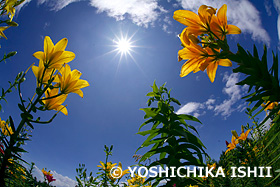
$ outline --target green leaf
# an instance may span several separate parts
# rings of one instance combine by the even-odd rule
[[[6,21],[6,23],[10,26],[17,27],[18,25],[16,22],[12,21]]]
[[[23,112],[26,112],[25,107],[23,105],[19,104],[18,105],[19,109]]]
[[[156,94],[154,92],[150,92],[145,96],[154,97]]]
[[[203,124],[195,117],[190,115],[184,114],[179,114],[178,117],[182,119],[187,120],[198,122],[201,124]]]
[[[178,100],[174,98],[170,98],[171,100],[172,101],[179,105],[181,105],[181,104]]]
[[[154,80],[153,87],[152,85],[153,91],[154,93],[158,93],[159,91],[157,86]]]
[[[157,109],[155,108],[141,108],[140,110],[144,111],[146,114],[144,118],[145,119],[152,117],[155,117],[158,113]]]
[[[16,131],[15,126],[13,120],[11,116],[9,116],[9,122],[13,132],[15,132]]]
[[[139,134],[143,136],[147,135],[148,134],[152,134],[157,132],[161,129],[151,129],[153,130],[149,130],[136,133]]]
[[[254,53],[253,53],[255,58],[259,59],[258,52],[256,46],[254,44]]]

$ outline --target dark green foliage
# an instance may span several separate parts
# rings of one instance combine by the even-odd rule
[[[172,166],[178,168],[181,166],[204,166],[203,158],[206,154],[204,150],[205,148],[200,140],[193,132],[197,133],[195,127],[186,123],[186,120],[201,123],[198,119],[190,115],[180,114],[175,114],[174,107],[170,104],[175,103],[180,105],[179,101],[171,97],[170,93],[164,85],[158,88],[154,81],[152,88],[154,90],[146,95],[149,96],[148,103],[149,108],[141,108],[146,113],[143,119],[148,119],[140,127],[138,134],[144,136],[148,136],[137,151],[145,147],[152,146],[150,150],[143,155],[139,162],[158,156],[158,159],[147,166],[148,167],[156,166],[160,167],[170,167]],[[153,186],[155,186],[162,180],[170,179],[165,186],[170,186],[174,184],[181,186],[184,184],[190,184],[192,183],[191,179],[177,177],[173,178],[156,176],[156,178],[149,178],[146,182],[155,179]],[[139,131],[150,122],[152,126],[149,130],[143,131]],[[152,103],[157,103],[156,107],[151,107]]]
[[[229,59],[236,61],[238,64],[240,66],[233,70],[233,72],[239,72],[248,76],[245,79],[236,84],[241,85],[249,85],[249,93],[254,88],[254,92],[244,97],[248,102],[255,102],[254,107],[248,112],[252,113],[264,103],[269,101],[266,106],[268,106],[272,102],[280,102],[280,90],[278,72],[279,72],[278,65],[278,55],[275,56],[273,52],[273,63],[271,68],[268,67],[267,58],[267,49],[264,45],[264,51],[263,55],[260,60],[258,54],[256,47],[254,45],[254,51],[253,56],[248,50],[247,52],[238,44],[238,51],[236,55],[229,55]],[[276,114],[276,111],[279,111],[279,106],[271,111],[262,124],[274,115]],[[275,122],[279,122],[279,115],[275,119],[274,118]],[[265,109],[263,108],[254,115],[255,116]]]

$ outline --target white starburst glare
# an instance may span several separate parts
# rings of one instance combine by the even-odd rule
[[[127,53],[131,51],[132,46],[130,41],[125,38],[123,38],[118,41],[116,43],[117,47],[116,45],[118,51],[121,53]]]
[[[136,52],[132,49],[136,47],[136,46],[132,44],[136,41],[133,41],[132,39],[135,33],[129,37],[127,34],[125,35],[121,32],[119,36],[116,36],[115,34],[115,39],[113,39],[114,46],[113,44],[114,49],[113,51],[117,52],[117,55],[120,55],[120,62],[124,56],[126,59],[128,55],[129,56],[133,59],[134,62],[134,59],[132,55],[133,52]]]

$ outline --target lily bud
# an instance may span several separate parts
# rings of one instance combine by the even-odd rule
[[[238,139],[238,135],[236,131],[234,130],[231,131],[233,136],[237,139]]]

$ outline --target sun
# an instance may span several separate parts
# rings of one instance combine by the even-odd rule
[[[135,33],[130,36],[127,34],[124,35],[122,31],[119,36],[116,36],[115,34],[115,38],[112,40],[114,44],[113,46],[114,50],[111,52],[117,52],[117,55],[120,55],[120,62],[124,56],[126,59],[129,56],[134,60],[132,53],[135,52],[133,49],[138,46],[134,46],[135,40],[133,40],[133,37]]]
[[[131,51],[132,47],[132,43],[130,42],[131,41],[125,38],[122,38],[116,42],[116,46],[118,51],[119,52],[123,54],[128,53]]]

